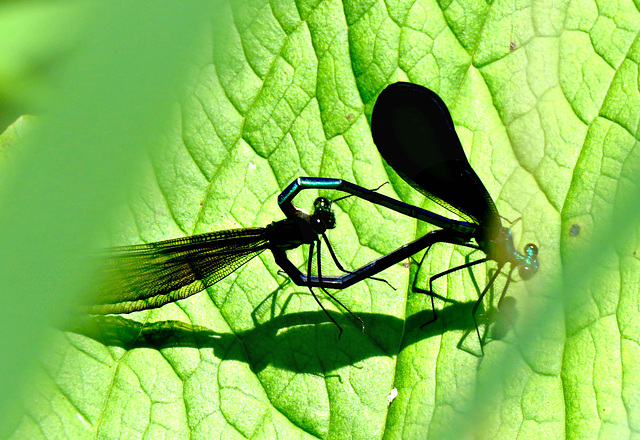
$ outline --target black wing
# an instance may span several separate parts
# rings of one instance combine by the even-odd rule
[[[96,299],[98,304],[85,307],[86,312],[100,314],[123,313],[160,307],[165,304],[182,299],[201,291],[216,283],[256,256],[268,247],[267,228],[254,228],[223,231],[203,234],[153,243],[113,248],[107,251],[101,266],[102,272],[99,277],[99,290]]]
[[[432,200],[465,219],[480,225],[480,234],[484,235],[500,225],[500,220],[494,203],[478,176],[470,166],[456,132],[448,109],[438,95],[425,87],[410,83],[398,82],[385,88],[378,97],[372,112],[371,125],[373,139],[381,155],[392,168],[410,185]]]

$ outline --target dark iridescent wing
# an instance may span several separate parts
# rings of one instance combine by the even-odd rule
[[[125,313],[159,307],[165,304],[182,299],[201,291],[216,283],[256,256],[268,247],[267,228],[254,228],[223,231],[203,234],[153,243],[120,247],[108,250],[101,266],[103,271],[100,275],[100,285],[97,297],[97,304],[86,308],[89,313],[105,314],[112,313]]]
[[[488,229],[500,226],[500,221],[495,205],[478,176],[470,166],[456,132],[448,109],[439,96],[427,88],[411,83],[399,82],[386,87],[378,97],[372,113],[371,124],[373,139],[380,153],[385,160],[406,182],[432,200],[466,220],[479,224],[486,234]]]

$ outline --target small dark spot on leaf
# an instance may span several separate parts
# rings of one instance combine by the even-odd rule
[[[514,42],[510,42],[510,45],[509,46],[511,51],[514,51],[516,48],[516,43]]]
[[[347,114],[346,117],[347,120],[351,121],[354,117],[355,116],[351,114]]]
[[[580,225],[576,224],[573,224],[570,229],[569,234],[571,236],[576,236],[580,234],[580,229],[581,231]]]
[[[403,263],[403,267],[406,269],[409,269],[410,267],[410,262],[409,260],[405,260]]]

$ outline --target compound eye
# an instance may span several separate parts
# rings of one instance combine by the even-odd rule
[[[539,264],[537,260],[533,262],[534,263],[520,265],[518,270],[519,270],[520,277],[524,280],[527,280],[533,277],[537,272],[539,268]]]
[[[316,209],[325,210],[329,210],[331,205],[331,202],[327,199],[323,197],[319,197],[315,200],[314,204],[314,208]]]
[[[525,254],[530,255],[537,256],[538,254],[538,249],[536,245],[531,243],[530,243],[526,245],[524,249]]]
[[[519,267],[519,272],[520,276],[523,280],[527,280],[531,278],[534,274],[534,272],[532,272],[531,267],[527,265],[524,265]]]

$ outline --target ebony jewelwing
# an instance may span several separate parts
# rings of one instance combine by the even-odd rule
[[[365,327],[362,321],[325,288],[344,289],[367,278],[386,281],[373,275],[401,261],[408,256],[444,238],[437,234],[429,234],[353,271],[346,270],[340,263],[326,235],[326,230],[335,228],[335,215],[331,209],[333,202],[320,196],[314,201],[314,212],[310,214],[292,204],[292,200],[301,189],[335,187],[337,183],[344,184],[347,192],[366,198],[389,199],[373,191],[336,179],[314,178],[297,178],[279,197],[279,204],[287,218],[261,228],[248,228],[214,232],[150,243],[107,249],[102,259],[99,288],[92,305],[86,305],[83,310],[92,314],[117,314],[152,309],[186,298],[215,284],[267,249],[271,250],[276,262],[297,285],[308,287],[317,303],[342,334],[342,328],[327,311],[311,288],[318,287]],[[288,258],[286,252],[302,245],[309,244],[307,271],[304,275]],[[326,245],[337,268],[346,274],[339,276],[322,276],[321,239]],[[391,205],[405,207],[413,212],[416,208],[390,198]],[[314,251],[316,251],[317,275],[311,275]],[[428,215],[434,215],[417,207]]]
[[[314,245],[317,249],[318,274],[311,283],[301,284],[308,286],[314,298],[330,319],[343,332],[341,328],[321,303],[311,287],[325,288],[321,274],[320,237],[324,240],[337,267],[347,273],[338,260],[324,232],[335,227],[335,216],[331,209],[332,202],[320,196],[314,201],[314,211],[311,215],[298,208],[291,209],[287,219],[275,222],[265,227],[238,229],[214,232],[156,242],[108,249],[103,257],[100,289],[94,299],[97,304],[85,306],[84,310],[92,314],[118,314],[157,308],[171,302],[186,298],[211,286],[229,275],[265,250],[270,249],[285,263],[281,265],[286,272],[294,268],[295,281],[300,280],[299,271],[286,257],[286,251],[297,248],[303,244],[309,244],[308,271],[312,268]],[[337,299],[325,290],[326,294],[358,320],[362,321]]]
[[[438,242],[447,242],[483,251],[486,257],[448,270],[430,277],[428,291],[417,288],[415,277],[412,290],[430,295],[434,317],[422,326],[427,325],[437,319],[434,301],[433,281],[448,274],[492,260],[498,263],[497,269],[481,292],[472,310],[477,336],[482,343],[475,314],[485,296],[506,264],[511,266],[498,303],[498,311],[502,305],[516,267],[523,280],[531,278],[539,269],[537,245],[527,243],[522,254],[516,250],[510,230],[503,226],[494,203],[478,176],[470,166],[456,132],[447,107],[437,94],[426,88],[415,84],[399,82],[388,86],[379,96],[374,106],[371,121],[373,139],[383,158],[408,183],[427,197],[459,216],[463,220],[455,220],[390,198],[340,179],[298,178],[280,195],[280,205],[285,213],[295,208],[290,202],[300,190],[315,188],[340,190],[441,228],[343,277],[334,285],[322,283],[327,287],[341,288],[386,269],[391,261],[398,262]],[[296,283],[308,280],[300,273]],[[288,274],[294,274],[293,268]]]
[[[526,245],[524,256],[515,250],[510,231],[502,226],[493,202],[465,157],[446,106],[435,93],[414,84],[397,83],[384,90],[376,103],[372,117],[372,130],[375,141],[384,158],[414,187],[468,221],[451,219],[416,206],[410,205],[340,179],[304,177],[298,178],[279,195],[278,202],[287,218],[265,227],[216,232],[146,244],[114,248],[107,252],[105,281],[98,297],[99,304],[87,308],[90,313],[123,313],[154,308],[182,299],[201,291],[221,280],[266,249],[270,249],[276,262],[297,285],[308,287],[317,303],[342,333],[342,329],[326,310],[311,288],[319,287],[338,304],[362,323],[360,319],[324,288],[343,289],[368,278],[439,242],[453,243],[484,251],[488,257],[435,275],[430,280],[430,291],[434,320],[436,316],[432,285],[434,279],[491,259],[498,261],[498,269],[481,294],[473,309],[473,316],[479,338],[475,313],[484,296],[505,264],[513,264],[499,303],[503,300],[514,268],[518,266],[522,279],[529,279],[538,270],[537,247],[532,244]],[[324,233],[335,226],[335,217],[331,209],[332,202],[322,197],[316,199],[314,213],[310,215],[293,205],[292,201],[299,192],[306,189],[332,189],[342,191],[442,228],[431,232],[355,270],[344,270]],[[471,198],[436,188],[441,184],[451,183],[457,172],[461,176],[457,182],[466,182],[481,199]],[[307,273],[303,274],[288,258],[286,251],[309,243]],[[340,276],[322,276],[321,237],[338,269],[346,273]],[[412,154],[417,152],[436,153],[433,160],[421,158],[417,168]],[[427,122],[428,130],[418,129],[403,119],[413,113],[413,122]],[[311,275],[314,247],[317,255],[317,275]],[[413,90],[424,96],[420,100],[406,94]],[[393,143],[400,147],[393,153]],[[448,170],[433,169],[437,165]],[[413,141],[416,134],[421,141]],[[427,146],[420,150],[420,142]]]
[[[433,318],[422,326],[426,326],[437,319],[434,300],[433,281],[442,276],[500,257],[505,258],[498,261],[498,269],[481,293],[473,309],[472,314],[478,338],[482,342],[475,314],[484,297],[492,285],[505,264],[512,263],[509,277],[498,302],[498,309],[502,305],[513,271],[518,266],[521,278],[528,279],[538,271],[537,248],[534,244],[526,244],[524,256],[515,250],[512,237],[509,229],[500,227],[499,236],[491,238],[485,248],[472,242],[480,233],[481,224],[448,218],[416,206],[410,205],[341,179],[302,177],[297,179],[282,192],[279,198],[279,203],[283,211],[288,215],[298,209],[291,202],[300,191],[310,189],[338,190],[442,228],[430,232],[414,241],[400,247],[394,251],[340,277],[320,277],[303,274],[286,257],[286,253],[281,250],[272,250],[276,261],[297,285],[343,289],[372,276],[423,250],[428,250],[434,243],[450,243],[485,251],[487,257],[445,271],[430,278],[430,291],[425,291],[417,287],[417,276],[414,280],[412,290],[430,295],[432,304]]]
[[[521,279],[530,279],[539,269],[537,246],[527,243],[522,254],[515,249],[510,229],[503,226],[495,204],[481,181],[468,162],[446,105],[436,93],[420,85],[403,82],[399,82],[386,87],[379,95],[373,109],[371,120],[373,140],[385,161],[410,185],[428,198],[454,213],[471,225],[471,232],[456,234],[451,242],[483,251],[486,257],[448,270],[430,277],[429,288],[434,315],[428,324],[436,319],[433,297],[433,281],[448,274],[491,260],[497,261],[497,269],[481,293],[472,311],[478,337],[481,341],[475,314],[484,297],[506,264],[512,264],[498,304],[499,310],[511,280],[512,273],[517,266]],[[469,235],[475,240],[475,244],[469,241]]]

